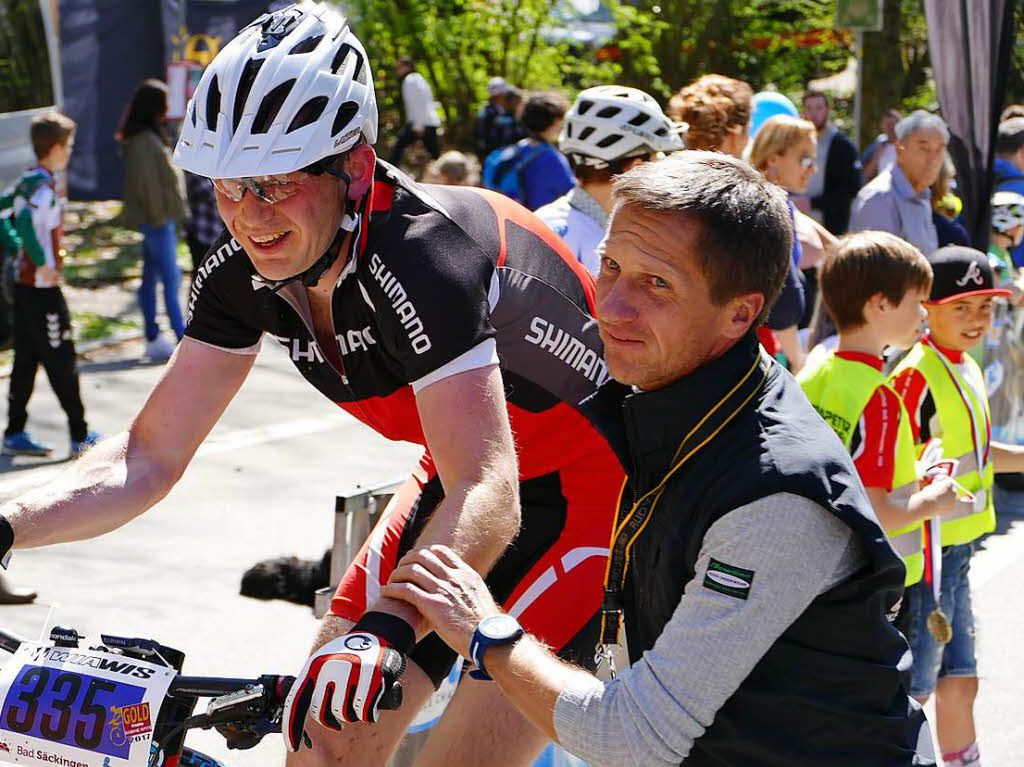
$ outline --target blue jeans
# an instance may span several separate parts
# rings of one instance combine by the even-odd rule
[[[177,262],[177,241],[174,221],[169,221],[158,227],[143,225],[139,227],[144,236],[142,252],[142,281],[138,294],[145,325],[145,334],[147,341],[153,341],[159,334],[160,330],[156,320],[156,297],[157,279],[163,284],[165,310],[178,341],[184,334],[184,323],[178,297],[182,274]]]
[[[935,641],[926,625],[927,616],[935,609],[935,601],[930,587],[922,580],[907,589],[905,597],[909,600],[910,620],[910,634],[908,638],[913,655],[913,666],[911,672],[910,694],[916,698],[925,698],[933,693],[938,679],[946,677],[977,677],[977,665],[975,650],[975,625],[968,577],[970,568],[970,561],[975,545],[971,542],[942,548],[941,608],[952,624],[953,636],[949,643],[942,645]]]

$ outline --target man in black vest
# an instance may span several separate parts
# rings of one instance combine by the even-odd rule
[[[663,162],[646,164],[618,177],[614,190],[616,206],[604,248],[596,302],[611,380],[588,401],[589,414],[617,452],[627,472],[611,547],[600,626],[599,657],[609,658],[623,621],[632,665],[607,684],[558,660],[498,608],[478,575],[442,546],[411,553],[382,593],[412,602],[446,642],[496,681],[510,702],[544,732],[591,765],[771,766],[784,767],[935,765],[931,737],[923,712],[905,691],[900,676],[911,660],[904,637],[890,624],[899,607],[905,571],[878,525],[849,456],[832,429],[818,417],[792,378],[760,349],[755,332],[779,290],[788,267],[792,232],[784,193],[743,162],[716,153],[682,152]],[[561,564],[568,571],[576,560],[568,555]]]

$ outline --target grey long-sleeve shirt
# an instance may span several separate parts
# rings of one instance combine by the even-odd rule
[[[560,693],[553,721],[561,745],[594,767],[630,765],[675,766],[684,761],[696,741],[712,723],[716,714],[782,632],[806,609],[816,596],[853,574],[866,560],[866,554],[850,528],[821,506],[801,496],[779,493],[733,510],[711,525],[704,539],[694,578],[686,586],[681,602],[652,649],[610,684],[596,680]],[[702,586],[711,557],[756,572],[747,600],[737,599]]]

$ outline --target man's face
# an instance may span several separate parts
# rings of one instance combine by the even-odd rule
[[[905,137],[902,142],[897,141],[896,148],[898,165],[912,185],[919,191],[931,186],[938,178],[945,158],[946,140],[941,132],[933,130],[919,130]]]
[[[305,270],[324,254],[337,233],[343,207],[344,182],[328,174],[316,176],[306,174],[296,193],[279,202],[271,204],[258,199],[249,189],[237,203],[218,190],[216,194],[219,213],[233,237],[242,245],[260,275],[270,280],[286,279]]]
[[[882,117],[880,124],[881,129],[884,134],[888,136],[890,140],[895,140],[895,127],[898,121],[896,117],[891,115],[887,115]]]
[[[826,99],[819,96],[812,96],[804,100],[803,105],[803,114],[804,118],[813,123],[819,132],[823,131],[827,126],[829,114],[829,108]]]
[[[990,295],[976,295],[937,305],[927,305],[927,309],[930,332],[936,343],[943,347],[959,351],[966,351],[975,347],[992,325],[992,313],[995,299]]]
[[[701,268],[697,257],[702,224],[666,214],[652,213],[632,203],[616,208],[609,232],[601,248],[602,262],[597,281],[597,315],[609,373],[619,382],[648,390],[660,388],[688,374],[721,352],[722,330],[732,312],[731,304],[716,305],[711,301],[709,283]]]

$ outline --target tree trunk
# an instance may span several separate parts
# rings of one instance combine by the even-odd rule
[[[900,36],[901,32],[901,0],[884,0],[883,29],[878,32],[864,32],[863,37],[863,49],[861,58],[862,98],[860,135],[855,138],[861,148],[865,147],[877,136],[879,119],[885,110],[899,105],[906,75],[901,54]]]

